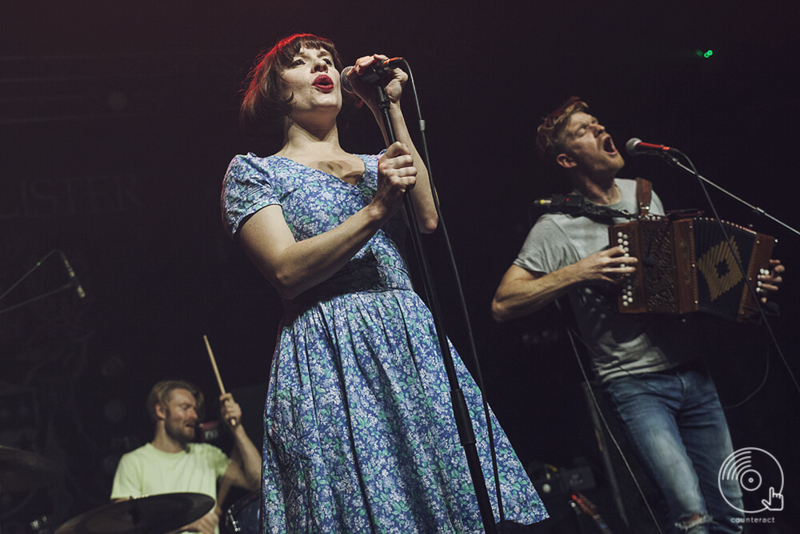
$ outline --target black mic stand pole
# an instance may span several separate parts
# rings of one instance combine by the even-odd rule
[[[404,196],[404,205],[409,224],[413,244],[421,265],[422,277],[438,338],[444,364],[451,390],[450,394],[460,441],[466,455],[475,492],[484,527],[486,534],[495,534],[497,531],[486,485],[476,447],[476,441],[473,428],[463,393],[459,385],[451,354],[444,331],[441,314],[426,256],[421,243],[420,234],[416,221],[415,212],[410,195],[407,192]],[[389,146],[397,141],[389,112],[390,102],[384,86],[376,85],[378,106],[381,111]]]
[[[703,182],[713,187],[749,208],[759,216],[763,216],[791,231],[800,236],[800,231],[792,227],[769,214],[764,210],[751,204],[704,177],[682,163],[676,158],[670,154],[665,153],[664,155],[667,162],[672,166],[688,173],[694,176]]]

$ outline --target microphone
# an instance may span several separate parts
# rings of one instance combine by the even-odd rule
[[[606,206],[594,204],[581,194],[572,193],[566,195],[556,194],[549,198],[543,198],[535,200],[531,206],[541,208],[554,213],[562,213],[577,216],[629,218],[627,219],[635,218],[635,216],[625,211],[610,208]]]
[[[577,213],[584,210],[586,206],[585,197],[579,194],[569,195],[564,195],[556,194],[549,198],[542,198],[533,201],[532,206],[539,207],[552,211],[566,213]]]
[[[78,297],[82,299],[85,298],[86,294],[80,283],[80,282],[74,271],[64,253],[59,251],[62,260],[64,264],[70,279],[70,284],[75,286]]]
[[[665,155],[679,152],[677,150],[667,146],[642,142],[639,138],[630,138],[625,145],[628,153],[633,156],[640,155]]]
[[[389,71],[402,65],[405,60],[401,57],[395,57],[367,67],[362,74],[358,75],[360,80],[366,83],[375,85],[379,84],[382,76]],[[352,86],[346,75],[355,67],[347,66],[342,71],[340,75],[341,86],[343,90],[349,93],[354,93]]]

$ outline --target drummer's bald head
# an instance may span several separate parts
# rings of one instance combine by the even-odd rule
[[[198,387],[191,383],[183,380],[168,380],[159,382],[154,385],[147,398],[147,411],[153,421],[157,421],[156,406],[160,405],[165,411],[170,400],[173,390],[182,389],[189,391],[194,397],[197,404],[196,410],[202,421],[202,417],[204,402],[204,397],[202,392]]]

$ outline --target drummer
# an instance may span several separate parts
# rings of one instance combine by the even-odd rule
[[[122,456],[115,474],[111,496],[112,501],[157,494],[188,492],[208,494],[217,500],[217,506],[201,518],[174,532],[193,532],[203,534],[215,534],[219,532],[219,520],[224,495],[218,495],[218,481],[221,494],[232,485],[251,490],[259,489],[261,476],[261,463],[260,454],[247,435],[241,424],[241,408],[229,393],[220,396],[221,416],[235,438],[236,447],[232,459],[213,445],[193,442],[198,421],[198,413],[202,411],[204,397],[201,391],[191,383],[179,380],[157,382],[147,398],[147,409],[156,426],[153,441]]]

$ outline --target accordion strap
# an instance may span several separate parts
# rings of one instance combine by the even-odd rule
[[[644,217],[649,214],[652,195],[652,185],[649,181],[639,177],[636,177],[636,193],[639,210],[639,217]]]

